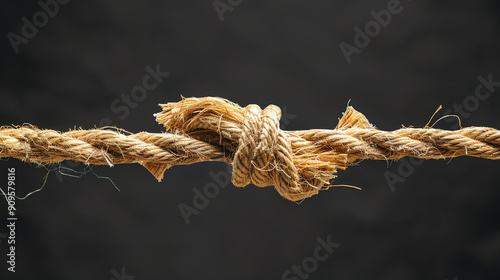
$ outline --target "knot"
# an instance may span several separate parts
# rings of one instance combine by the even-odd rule
[[[321,190],[329,187],[329,180],[334,178],[337,168],[344,169],[347,165],[347,155],[343,153],[338,153],[318,141],[309,141],[298,134],[282,131],[279,127],[281,112],[280,108],[274,105],[270,105],[263,110],[257,105],[249,105],[244,108],[223,98],[206,97],[204,98],[188,98],[176,103],[161,104],[163,111],[155,114],[157,121],[165,126],[167,132],[187,136],[221,148],[225,155],[225,162],[232,164],[232,183],[236,186],[243,187],[249,184],[253,184],[260,187],[275,186],[276,190],[285,198],[294,201],[298,201],[316,194]]]
[[[238,149],[236,150],[232,164],[233,168],[232,179],[232,183],[236,186],[243,187],[251,183],[260,187],[264,187],[273,185],[277,187],[278,191],[285,192],[285,188],[297,189],[297,184],[299,180],[298,172],[293,162],[293,156],[291,144],[287,137],[279,128],[279,121],[281,117],[281,112],[280,108],[274,105],[270,105],[263,110],[257,105],[249,105],[243,110],[244,120],[241,126],[241,134],[239,141]]]

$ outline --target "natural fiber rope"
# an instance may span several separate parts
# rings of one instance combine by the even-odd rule
[[[225,99],[208,97],[204,98],[188,98],[176,103],[162,104],[163,111],[155,115],[158,122],[166,127],[167,132],[158,134],[143,132],[129,135],[109,129],[73,130],[63,133],[52,130],[42,130],[32,126],[0,128],[0,157],[10,157],[30,162],[49,163],[71,160],[96,165],[109,165],[127,163],[141,163],[160,181],[165,170],[174,165],[183,165],[206,161],[222,161],[233,165],[232,179],[233,185],[242,187],[251,183],[261,187],[274,185],[278,192],[287,199],[295,201],[309,197],[328,187],[338,169],[343,169],[361,159],[389,160],[409,156],[426,159],[436,159],[469,156],[491,159],[500,159],[500,130],[484,127],[471,127],[453,131],[430,128],[404,128],[390,132],[378,130],[368,122],[364,115],[349,106],[334,130],[283,131],[279,129],[281,110],[272,104],[263,110],[255,104],[243,108]]]

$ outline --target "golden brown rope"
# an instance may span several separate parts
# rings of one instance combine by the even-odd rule
[[[141,163],[160,181],[165,170],[174,165],[183,165],[206,161],[222,161],[233,165],[232,179],[233,185],[242,187],[251,184],[263,187],[273,185],[282,196],[289,200],[296,201],[309,197],[330,186],[329,181],[334,178],[337,169],[344,169],[362,159],[387,160],[410,156],[426,159],[437,159],[461,156],[471,156],[489,159],[500,159],[500,130],[484,127],[471,127],[453,131],[430,128],[403,128],[390,132],[378,130],[368,122],[364,115],[349,106],[334,130],[281,131],[279,127],[281,112],[277,106],[271,105],[263,110],[258,105],[250,105],[244,108],[225,99],[208,97],[204,98],[188,98],[176,103],[161,104],[163,111],[155,115],[158,122],[166,127],[167,133],[151,133],[143,132],[129,135],[109,129],[73,130],[63,133],[52,130],[42,130],[32,126],[0,128],[0,157],[10,157],[30,162],[49,163],[71,160],[94,165],[109,165],[127,163]]]

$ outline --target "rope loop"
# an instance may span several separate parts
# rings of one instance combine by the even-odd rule
[[[297,190],[299,179],[298,171],[293,162],[293,157],[291,143],[287,140],[286,135],[279,129],[279,123],[281,116],[281,112],[280,108],[274,105],[270,105],[263,110],[257,105],[249,105],[243,110],[244,120],[241,126],[241,135],[239,139],[239,144],[232,163],[233,168],[232,177],[232,183],[236,186],[243,187],[249,184],[253,184],[260,187],[273,186],[283,195],[287,195],[290,189]]]

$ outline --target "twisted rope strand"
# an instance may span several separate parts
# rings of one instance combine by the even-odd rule
[[[382,160],[397,159],[408,156],[426,159],[436,159],[469,156],[491,159],[500,159],[500,131],[486,127],[470,127],[452,131],[430,128],[403,128],[391,132],[378,130],[368,122],[364,115],[349,106],[334,130],[319,130],[283,131],[279,129],[280,109],[272,104],[263,110],[255,104],[243,108],[225,99],[208,97],[204,98],[188,98],[176,103],[162,104],[163,111],[155,115],[158,122],[164,125],[167,133],[151,133],[143,132],[128,135],[110,129],[71,130],[63,133],[52,130],[42,130],[32,126],[0,128],[0,157],[10,157],[30,162],[53,163],[70,160],[96,165],[109,165],[129,163],[143,164],[160,182],[166,169],[174,165],[184,165],[207,161],[220,161],[233,165],[232,183],[241,187],[252,184],[262,187],[273,185],[284,198],[295,201],[309,197],[328,187],[331,179],[335,178],[337,169],[344,169],[362,159]]]

